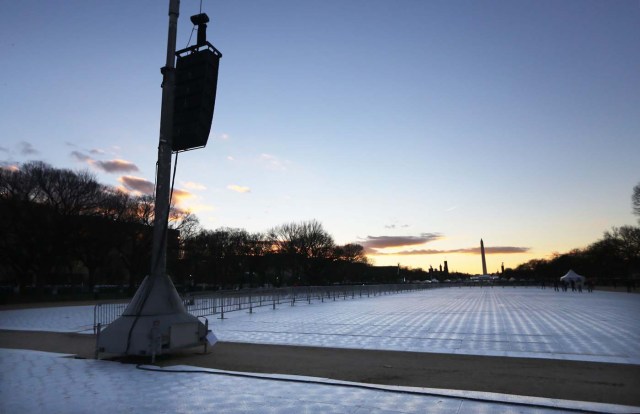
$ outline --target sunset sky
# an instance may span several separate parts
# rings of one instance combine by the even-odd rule
[[[632,189],[640,180],[640,1],[549,1],[275,0],[204,0],[202,10],[210,16],[208,39],[223,53],[212,132],[206,148],[179,154],[176,182],[178,206],[193,210],[205,228],[232,227],[258,232],[289,222],[317,219],[339,244],[354,242],[366,247],[374,264],[429,268],[448,262],[450,270],[481,274],[480,239],[484,238],[489,271],[589,245],[614,226],[638,224],[631,207]],[[159,127],[162,76],[166,48],[169,1],[26,0],[1,3],[0,27],[0,164],[5,167],[40,159],[58,168],[89,169],[102,183],[141,193],[153,191]],[[199,12],[200,0],[182,0],[178,32],[178,48],[186,47],[193,27],[188,17]]]

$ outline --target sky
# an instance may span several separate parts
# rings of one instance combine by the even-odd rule
[[[638,224],[631,207],[632,188],[640,182],[640,1],[543,1],[283,0],[202,1],[202,11],[209,15],[208,38],[222,53],[212,131],[206,148],[179,154],[176,179],[177,206],[194,212],[205,229],[231,227],[259,233],[285,223],[318,220],[338,244],[362,243],[374,264],[438,268],[446,259],[450,271],[482,273],[479,240],[484,239],[489,272],[590,245],[614,226]],[[57,168],[92,171],[100,182],[137,194],[152,191],[157,157],[162,81],[160,69],[165,63],[169,1],[3,1],[0,22],[0,165],[6,168],[37,159]],[[188,16],[200,13],[200,0],[181,0],[177,48],[187,47],[193,27]]]

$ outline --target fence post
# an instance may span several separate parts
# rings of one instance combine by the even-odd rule
[[[205,316],[205,329],[204,352],[206,355],[207,351],[207,347],[208,339],[206,338],[206,334],[207,336],[209,332],[208,325],[208,320]]]
[[[94,334],[97,334],[96,327],[98,324],[99,326],[99,322],[97,322],[97,309],[102,305],[100,304],[96,304],[94,307],[94,321],[93,326]]]
[[[221,311],[221,315],[220,319],[224,319],[224,296],[222,292],[220,292],[220,297]]]
[[[97,325],[97,332],[93,332],[96,334],[96,341],[95,350],[94,359],[99,359],[99,350],[98,346],[100,335],[101,328],[101,324],[99,322]]]

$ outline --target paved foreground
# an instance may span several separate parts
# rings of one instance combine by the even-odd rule
[[[589,403],[530,398],[482,393],[461,392],[397,387],[375,387],[354,383],[347,383],[304,377],[268,376],[262,378],[252,375],[197,369],[187,366],[176,366],[166,369],[156,367],[128,365],[104,361],[67,358],[63,355],[29,351],[0,349],[1,384],[0,391],[0,413],[95,413],[99,414],[151,412],[158,413],[267,413],[271,414],[326,413],[368,414],[439,413],[517,413],[536,414],[566,412],[595,412],[634,413],[638,408]]]
[[[219,342],[205,354],[201,346],[178,354],[164,355],[155,362],[162,366],[185,365],[206,368],[254,373],[281,374],[326,378],[360,383],[488,392],[559,399],[640,406],[640,365],[544,359],[519,358],[371,350]],[[94,358],[95,336],[78,334],[24,331],[0,331],[0,348],[27,349],[61,353],[71,353],[84,358]],[[149,358],[124,358],[129,363],[149,363]]]

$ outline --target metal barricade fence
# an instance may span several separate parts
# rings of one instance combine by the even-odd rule
[[[224,313],[245,310],[251,313],[254,308],[269,306],[275,310],[276,306],[284,304],[294,306],[298,303],[310,304],[314,302],[320,302],[372,297],[431,288],[436,286],[426,284],[392,284],[388,285],[349,285],[297,287],[262,289],[249,289],[230,291],[220,291],[204,293],[190,294],[182,299],[187,312],[197,317],[217,315],[224,320]],[[99,303],[94,308],[94,333],[96,333],[99,326],[103,328],[121,316],[128,303]]]
[[[129,303],[97,303],[94,308],[94,318],[93,331],[95,335],[98,330],[98,326],[104,327],[120,316],[124,311]]]

